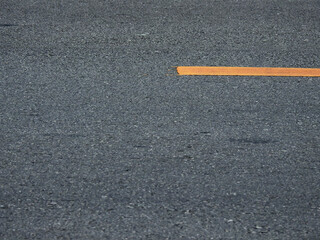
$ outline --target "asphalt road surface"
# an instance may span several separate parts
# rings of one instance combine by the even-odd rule
[[[320,78],[302,77],[178,76],[173,66],[237,66],[260,67],[297,67],[320,68],[320,0],[211,0],[196,1],[188,0],[131,1],[119,0],[45,0],[1,0],[0,5],[0,184],[0,239],[216,239],[320,239]]]

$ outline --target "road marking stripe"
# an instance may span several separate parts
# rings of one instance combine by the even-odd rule
[[[234,76],[277,76],[312,77],[320,77],[320,69],[316,68],[278,68],[256,67],[219,67],[197,66],[178,66],[177,71],[179,75],[225,75]]]

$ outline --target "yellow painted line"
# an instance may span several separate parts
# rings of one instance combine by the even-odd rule
[[[220,67],[198,66],[178,66],[177,71],[179,75],[213,75],[236,76],[273,76],[308,77],[320,77],[320,68],[279,68],[257,67]]]

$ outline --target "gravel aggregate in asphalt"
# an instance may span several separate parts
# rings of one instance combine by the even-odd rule
[[[95,0],[89,1],[59,0],[49,1],[13,0],[0,2],[0,183],[0,239],[319,239],[320,193],[320,124],[320,78],[201,76],[177,76],[173,66],[241,66],[264,67],[302,67],[319,68],[320,42],[320,2],[316,0],[251,1],[247,0],[203,1],[151,1]]]

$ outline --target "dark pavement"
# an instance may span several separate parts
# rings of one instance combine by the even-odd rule
[[[230,0],[218,1],[164,0],[154,1],[94,0],[90,1],[60,0],[47,1],[25,0],[0,1],[0,230],[0,239],[259,239],[320,239],[320,78],[292,77],[177,76],[172,66],[200,65],[207,66],[297,67],[320,68],[320,1],[282,0]]]

